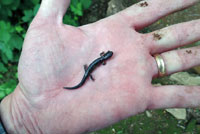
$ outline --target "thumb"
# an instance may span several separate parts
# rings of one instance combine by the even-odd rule
[[[48,21],[53,19],[58,22],[61,23],[62,23],[62,20],[64,15],[66,11],[69,6],[70,0],[42,0],[42,2],[39,10],[37,16],[38,16],[43,19],[47,19]]]

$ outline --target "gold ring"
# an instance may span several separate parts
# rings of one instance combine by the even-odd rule
[[[161,77],[166,75],[166,69],[164,61],[160,54],[155,54],[154,57],[156,61],[158,68],[158,75]]]

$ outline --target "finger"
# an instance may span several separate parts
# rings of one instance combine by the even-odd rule
[[[151,99],[149,102],[148,109],[153,109],[170,108],[181,108],[192,107],[196,107],[200,106],[200,86],[162,86],[160,87],[156,87],[152,90],[151,95]]]
[[[54,0],[42,0],[42,2],[40,8],[38,12],[38,16],[42,18],[43,19],[50,20],[48,19],[53,19],[57,21],[62,22],[63,17],[69,5],[70,1],[71,0],[56,0],[58,1]]]
[[[168,74],[172,74],[172,73],[188,69],[192,67],[200,65],[200,46],[196,47],[190,48],[185,49],[175,50],[167,52],[161,54],[162,59],[163,58],[166,69],[166,73]],[[156,71],[155,73],[157,73]]]
[[[150,50],[150,51],[152,54],[159,53],[183,46],[197,41],[200,40],[200,20],[196,20],[179,24],[178,24],[159,30],[152,33],[146,34],[146,41],[149,42]]]
[[[173,12],[183,9],[192,5],[199,1],[200,0],[146,0],[132,6],[123,11],[118,13],[120,19],[125,19],[127,24],[128,22],[129,23],[128,25],[135,27],[138,30],[147,26],[158,20],[162,17],[167,15]]]

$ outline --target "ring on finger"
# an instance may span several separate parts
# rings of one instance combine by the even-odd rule
[[[154,57],[156,61],[158,68],[158,76],[161,77],[165,76],[166,74],[166,69],[164,61],[161,55],[159,54],[155,54]]]

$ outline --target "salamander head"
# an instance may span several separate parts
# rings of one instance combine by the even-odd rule
[[[111,56],[112,58],[113,52],[111,51],[106,52],[103,56],[102,56],[104,60],[109,59]]]

